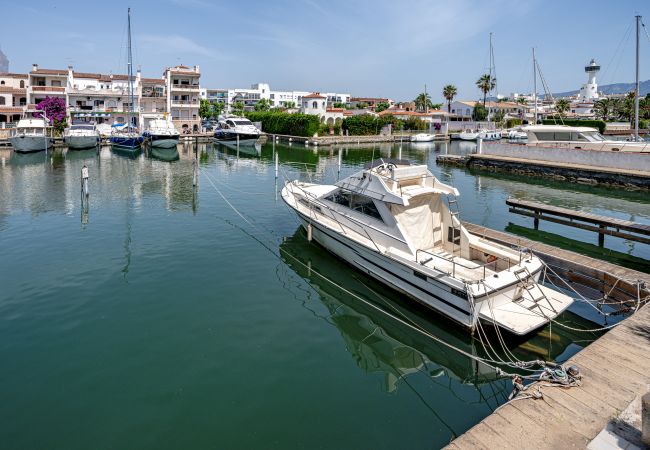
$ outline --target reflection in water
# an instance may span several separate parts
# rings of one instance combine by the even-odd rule
[[[410,389],[407,378],[413,375],[422,376],[453,391],[461,385],[472,385],[475,394],[471,401],[484,403],[492,409],[504,402],[511,389],[510,383],[498,378],[493,368],[464,355],[408,326],[409,324],[469,354],[484,358],[489,356],[480,342],[474,339],[464,330],[442,317],[422,308],[399,293],[387,289],[361,273],[353,270],[318,245],[307,241],[301,227],[291,236],[286,238],[280,246],[280,255],[287,265],[309,283],[329,312],[328,321],[337,327],[348,351],[360,368],[367,372],[377,372],[385,374],[383,387],[388,393],[398,389],[401,380]],[[563,329],[551,331],[547,328],[529,337],[506,337],[509,350],[521,360],[541,359],[563,361],[580,349],[574,342],[586,339],[584,334],[576,335]],[[582,326],[588,323],[568,311],[563,317]],[[336,285],[327,280],[335,280]]]
[[[148,156],[155,159],[166,162],[171,162],[179,160],[180,156],[177,148],[166,148],[150,147]]]

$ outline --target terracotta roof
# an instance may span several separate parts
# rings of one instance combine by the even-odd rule
[[[141,78],[141,81],[144,83],[156,83],[165,84],[165,80],[164,80],[161,78]]]
[[[26,79],[28,78],[28,74],[23,74],[4,72],[0,72],[0,78],[22,78]]]
[[[380,116],[389,115],[417,116],[419,117],[424,116],[430,116],[436,114],[442,114],[444,115],[449,114],[445,111],[441,110],[430,110],[428,113],[412,111],[408,111],[399,109],[388,109],[379,113]]]
[[[189,70],[181,70],[183,71],[175,70],[171,70],[169,71],[173,74],[180,75],[189,75],[200,76],[200,74],[191,69],[187,69]]]
[[[324,96],[319,94],[321,93],[317,92],[315,93],[313,93],[303,96],[303,98],[327,98]]]
[[[343,112],[347,110],[344,108],[328,108],[327,107],[326,112]]]
[[[32,74],[41,75],[52,75],[67,76],[69,71],[65,70],[53,69],[42,69],[40,68],[35,71],[31,71],[30,73]]]
[[[91,73],[73,72],[73,76],[76,77],[81,78],[100,79],[106,75],[101,74],[97,73]]]

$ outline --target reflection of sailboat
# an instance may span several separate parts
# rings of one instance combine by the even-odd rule
[[[155,159],[167,162],[178,161],[180,158],[178,151],[176,147],[169,148],[159,147],[152,146],[149,153],[149,156]]]

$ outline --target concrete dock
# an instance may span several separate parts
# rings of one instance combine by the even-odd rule
[[[583,449],[638,396],[647,393],[650,385],[650,305],[646,305],[633,315],[571,358],[567,363],[578,365],[582,375],[582,386],[567,388],[546,386],[542,383],[536,383],[543,395],[542,399],[521,399],[506,404],[445,447],[450,450],[467,449]]]
[[[647,304],[610,331],[568,360],[568,364],[576,364],[582,373],[582,386],[567,388],[536,383],[528,391],[539,389],[543,399],[519,399],[506,404],[449,444],[447,449],[535,449],[584,448],[636,399],[650,390],[650,305]],[[603,290],[613,292],[624,281],[631,284],[620,292],[622,300],[635,289],[640,287],[639,294],[647,300],[649,294],[650,275],[498,231],[465,222],[465,227],[474,234],[490,238],[507,245],[518,245],[528,247],[548,263],[562,262],[568,273],[574,275],[574,280],[583,281],[581,271],[590,274],[587,285],[597,286],[602,281]],[[601,277],[599,281],[593,282],[593,277]],[[642,283],[634,287],[634,280]],[[597,446],[593,448],[614,448]]]

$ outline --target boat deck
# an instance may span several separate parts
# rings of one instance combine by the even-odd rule
[[[455,277],[470,282],[480,281],[496,273],[494,270],[490,269],[490,265],[486,266],[484,271],[482,262],[477,260],[467,260],[454,255],[440,247],[426,250],[426,253],[422,253],[420,257],[420,261],[425,261],[432,258],[423,265],[429,268],[443,271],[448,273]]]

